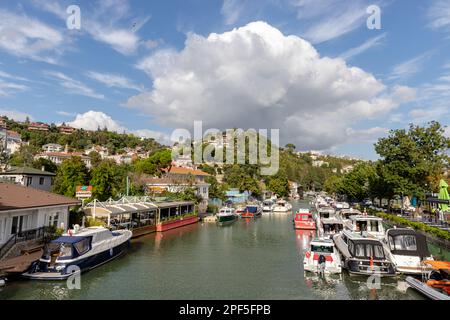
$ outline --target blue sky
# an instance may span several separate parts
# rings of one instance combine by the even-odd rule
[[[166,141],[174,128],[190,128],[195,120],[202,120],[205,128],[249,127],[267,129],[280,128],[281,143],[293,142],[301,150],[322,150],[329,153],[352,155],[369,159],[376,158],[372,144],[390,129],[406,127],[410,123],[422,124],[435,119],[445,125],[449,124],[450,66],[450,1],[435,0],[429,1],[391,0],[382,1],[294,0],[240,0],[128,1],[124,0],[90,1],[1,1],[0,6],[0,113],[20,120],[29,115],[33,120],[59,123],[64,122],[89,129],[105,126],[112,130],[132,132]],[[81,30],[68,30],[66,7],[76,3],[81,9]],[[369,5],[377,5],[381,11],[381,29],[368,29],[366,23],[369,15],[366,10]]]

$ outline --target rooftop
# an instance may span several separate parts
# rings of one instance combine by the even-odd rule
[[[22,174],[30,175],[34,175],[55,176],[55,173],[49,172],[30,167],[16,167],[12,166],[4,171],[5,172],[0,172],[0,175],[24,175]]]
[[[198,176],[209,176],[209,174],[203,171],[195,169],[186,168],[182,167],[177,167],[173,166],[165,170],[166,173],[175,174],[186,174],[184,175],[190,174]]]
[[[65,205],[72,206],[81,204],[81,201],[76,199],[63,196],[37,189],[24,187],[25,186],[17,185],[12,183],[0,182],[0,211],[33,208],[52,206]]]

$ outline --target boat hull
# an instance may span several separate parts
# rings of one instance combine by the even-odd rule
[[[407,278],[406,276],[406,281],[411,287],[427,297],[433,300],[450,300],[450,296],[446,295],[442,293],[422,282],[410,276],[408,276]]]
[[[130,240],[128,240],[114,247],[90,256],[84,258],[80,256],[80,259],[70,263],[68,263],[62,271],[58,271],[46,268],[46,262],[37,261],[36,264],[44,271],[32,271],[35,267],[34,263],[28,272],[22,274],[23,277],[34,280],[64,280],[77,273],[83,273],[100,266],[122,255],[130,245]],[[68,269],[73,266],[77,266],[79,271],[68,273]]]
[[[236,220],[237,222],[238,216],[236,215],[232,215],[228,216],[217,216],[217,223],[220,225],[228,225],[234,223]]]
[[[177,228],[191,224],[197,223],[200,217],[196,216],[192,216],[190,217],[183,218],[176,220],[168,221],[157,223],[156,227],[156,231],[161,232]]]
[[[308,230],[316,230],[316,224],[313,222],[298,221],[294,221],[294,227],[295,229]]]

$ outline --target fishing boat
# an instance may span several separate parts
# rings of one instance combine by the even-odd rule
[[[424,261],[425,264],[432,268],[432,270],[423,274],[426,282],[419,281],[411,276],[406,277],[406,283],[414,289],[418,291],[429,298],[435,300],[450,300],[450,262],[440,261]]]
[[[256,204],[250,204],[252,205],[247,205],[244,212],[241,215],[242,218],[256,218],[261,216],[262,210],[260,206]]]
[[[397,271],[404,274],[414,274],[419,275],[426,271],[431,271],[432,268],[424,264],[424,261],[430,261],[432,258],[429,252],[425,236],[410,228],[394,228],[386,230],[386,235],[384,242],[387,247],[388,251]]]
[[[124,253],[129,244],[132,233],[130,230],[120,230],[114,231],[101,227],[90,227],[88,228],[75,228],[67,233],[52,241],[44,247],[44,251],[42,257],[31,265],[28,271],[22,274],[26,278],[38,280],[60,280],[65,279],[75,273],[80,273],[90,270],[114,259]]]
[[[300,209],[295,213],[294,222],[294,227],[295,229],[314,230],[316,229],[316,224],[313,217],[312,213],[307,209]]]
[[[303,263],[304,269],[305,271],[314,272],[322,272],[326,274],[338,274],[342,271],[340,255],[333,242],[331,239],[317,239],[317,238],[311,241],[309,251],[306,251]],[[326,262],[322,270],[318,262],[322,259]]]
[[[286,201],[282,199],[281,199],[277,201],[273,208],[273,212],[287,212],[291,210],[292,208],[292,206]]]
[[[380,276],[395,276],[396,274],[394,265],[385,252],[384,247],[381,241],[371,236],[364,236],[359,233],[344,230],[343,232],[333,236],[333,240],[341,255],[342,265],[351,275],[371,275],[376,274]]]
[[[363,215],[351,215],[348,220],[344,222],[344,228],[349,230],[353,232],[359,232],[362,234],[366,234],[371,235],[383,241],[385,237],[385,231],[382,218],[377,217],[373,216]]]
[[[233,208],[224,207],[223,209],[222,207],[216,215],[216,220],[219,225],[226,225],[234,223],[238,218],[238,216]]]
[[[266,200],[264,200],[263,203],[262,211],[265,212],[272,212],[274,206],[274,202],[272,200],[268,199]]]

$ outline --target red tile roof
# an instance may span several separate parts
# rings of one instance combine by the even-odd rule
[[[0,182],[0,211],[20,209],[33,208],[49,206],[65,205],[72,206],[81,204],[81,201],[76,199],[63,196],[37,189],[26,187],[12,183]]]
[[[195,176],[210,176],[209,174],[203,171],[199,170],[181,167],[177,167],[173,166],[165,170],[166,173],[175,174],[182,174],[186,175],[191,174]]]

